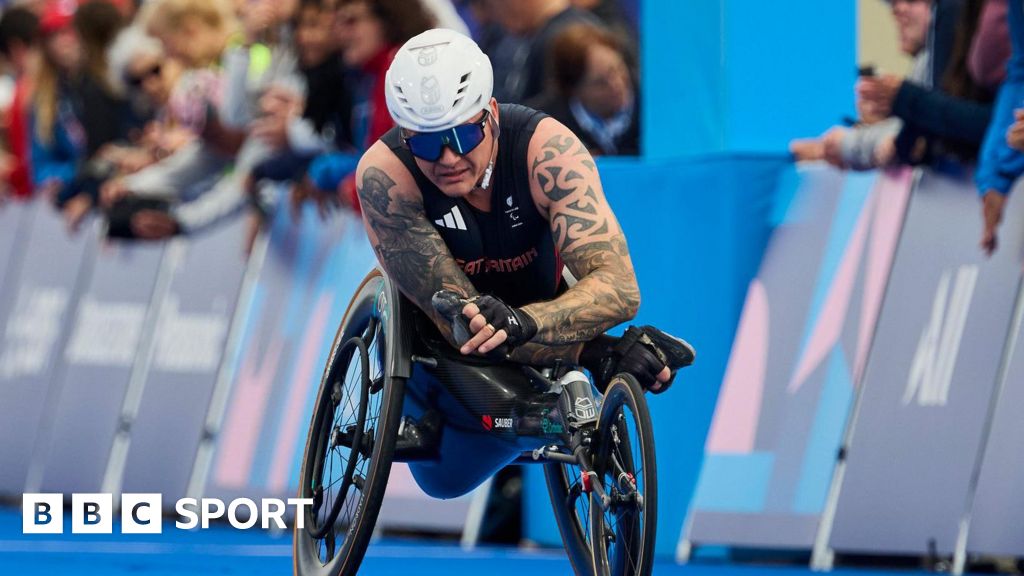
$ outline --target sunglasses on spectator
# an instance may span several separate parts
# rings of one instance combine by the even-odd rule
[[[445,146],[460,156],[467,154],[480,145],[485,136],[485,126],[489,117],[489,111],[485,110],[482,118],[478,121],[466,124],[462,124],[446,130],[434,132],[426,132],[404,137],[405,142],[412,154],[416,157],[429,162],[435,162],[441,158]]]
[[[162,71],[162,64],[157,63],[145,71],[140,75],[130,75],[126,77],[126,83],[133,88],[139,88],[147,79],[160,75]]]

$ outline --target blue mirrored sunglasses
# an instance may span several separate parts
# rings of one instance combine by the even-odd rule
[[[483,116],[479,121],[467,124],[462,124],[443,131],[418,133],[404,138],[406,144],[414,156],[429,162],[435,162],[442,156],[444,147],[448,147],[457,154],[464,155],[476,148],[484,139],[485,133],[484,128],[489,116],[489,111],[485,110]]]

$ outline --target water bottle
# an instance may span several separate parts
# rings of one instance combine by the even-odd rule
[[[558,405],[567,427],[574,430],[589,426],[596,425],[598,405],[591,383],[584,373],[575,370],[567,373],[557,382],[562,390]]]

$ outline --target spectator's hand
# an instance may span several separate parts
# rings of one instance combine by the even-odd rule
[[[104,161],[115,164],[119,163],[121,159],[132,149],[131,147],[123,146],[116,144],[107,144],[100,148],[96,153],[96,157]]]
[[[131,228],[133,233],[137,238],[145,240],[158,240],[168,238],[178,233],[180,229],[176,220],[171,216],[165,212],[158,210],[141,210],[132,216],[131,223]]]
[[[280,84],[274,84],[267,89],[261,97],[259,103],[262,113],[266,114],[281,115],[289,117],[297,116],[302,113],[305,103],[302,94],[298,93],[294,88]]]
[[[286,147],[288,143],[287,127],[288,121],[287,117],[276,115],[265,115],[253,121],[251,125],[251,135],[261,140],[271,147],[277,149],[282,149]]]
[[[51,204],[55,204],[58,196],[64,185],[59,179],[51,178],[40,185],[36,190],[36,194],[44,199]]]
[[[5,152],[0,152],[0,205],[6,202],[11,195],[12,190],[9,183],[10,177],[14,169],[15,161],[13,156]]]
[[[116,165],[118,170],[122,173],[127,174],[132,174],[154,163],[156,159],[149,150],[141,149],[135,149],[125,154],[121,157]]]
[[[981,247],[986,254],[990,256],[994,253],[998,246],[997,231],[1002,219],[1007,196],[995,190],[988,190],[982,198],[983,208],[983,218],[984,228],[981,243]]]
[[[246,217],[246,232],[243,241],[243,252],[246,257],[251,254],[255,241],[263,227],[264,223],[264,219],[256,210],[249,210]]]
[[[895,137],[886,137],[876,145],[873,155],[875,166],[880,167],[885,167],[893,163],[896,158],[896,154]]]
[[[112,206],[119,200],[129,195],[130,193],[122,178],[112,178],[104,183],[100,188],[100,204],[103,208],[108,209]]]
[[[284,148],[288,143],[287,127],[292,118],[299,116],[302,112],[304,105],[304,101],[301,95],[284,86],[276,85],[268,89],[260,99],[261,117],[253,122],[252,134],[275,148]]]
[[[789,150],[795,162],[808,162],[825,160],[825,150],[823,141],[818,138],[809,138],[807,139],[796,139],[791,141],[789,145]]]
[[[93,207],[93,200],[86,194],[79,194],[66,202],[62,209],[62,215],[69,234],[76,234],[80,227],[81,223],[85,217]]]
[[[291,214],[294,222],[299,222],[301,218],[302,204],[307,201],[312,201],[316,203],[317,210],[318,214],[322,220],[326,220],[333,206],[334,201],[331,194],[318,188],[307,176],[293,186],[290,197]]]
[[[196,136],[191,130],[183,127],[173,127],[162,130],[157,141],[158,156],[163,157],[172,154],[187,144],[195,140]]]
[[[1007,131],[1006,136],[1007,143],[1010,147],[1020,151],[1024,151],[1024,108],[1014,110],[1015,121]]]
[[[903,83],[903,78],[892,74],[873,77],[862,77],[858,80],[856,89],[859,102],[866,118],[886,118],[891,116],[893,103]]]
[[[838,126],[829,130],[822,136],[822,140],[824,152],[824,160],[835,167],[841,169],[846,168],[842,155],[842,140],[848,134],[848,129]]]

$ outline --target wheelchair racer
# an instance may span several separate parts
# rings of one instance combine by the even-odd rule
[[[499,355],[524,364],[547,367],[558,361],[587,367],[602,392],[613,374],[625,371],[633,374],[645,389],[663,393],[671,383],[676,370],[693,362],[694,350],[686,343],[651,327],[630,327],[621,339],[603,334],[606,330],[635,317],[641,298],[624,235],[604,195],[594,159],[571,130],[540,112],[518,105],[498,104],[492,96],[493,74],[488,58],[471,39],[451,30],[434,29],[413,38],[400,48],[384,80],[388,109],[397,126],[382,137],[363,155],[355,175],[365,226],[378,260],[401,291],[432,319],[446,339],[464,354]],[[563,277],[564,267],[579,281],[569,288]]]

